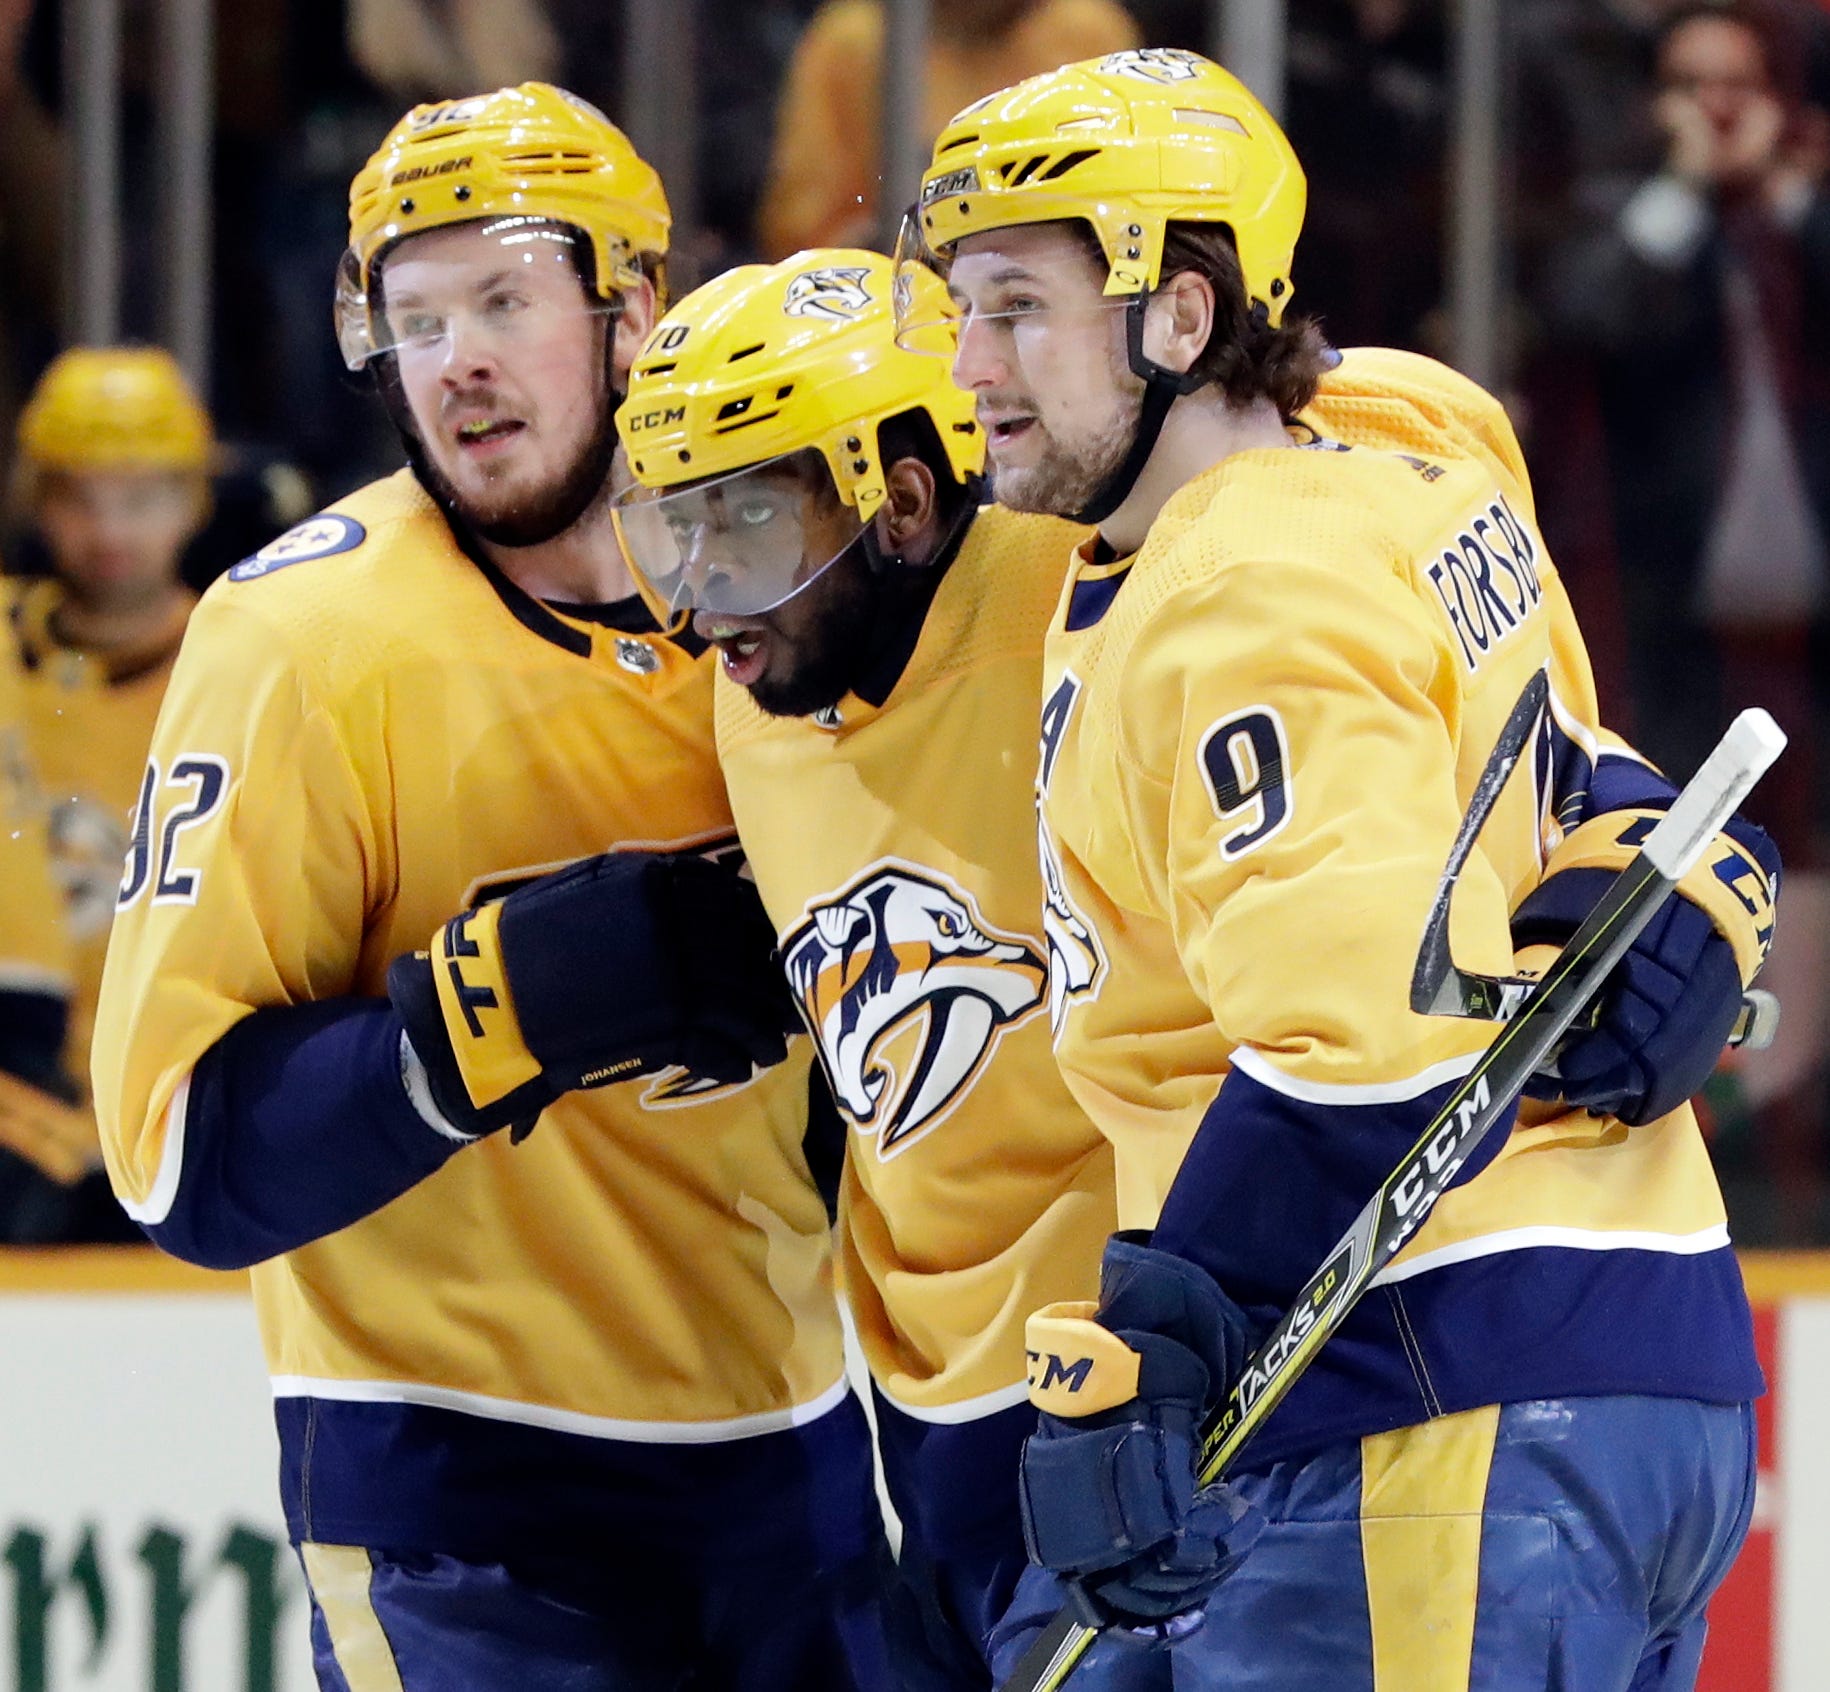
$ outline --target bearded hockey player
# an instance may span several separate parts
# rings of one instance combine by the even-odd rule
[[[1492,1138],[1244,1452],[1227,1485],[1197,1490],[1195,1429],[1224,1398],[1251,1343],[1285,1308],[1492,1037],[1491,1025],[1413,1013],[1407,988],[1439,875],[1500,728],[1534,675],[1550,682],[1529,771],[1509,784],[1460,880],[1452,924],[1457,961],[1489,974],[1572,931],[1673,789],[1599,730],[1589,667],[1503,425],[1404,429],[1389,411],[1366,446],[1296,426],[1331,358],[1311,323],[1285,316],[1305,193],[1300,168],[1269,114],[1231,76],[1192,54],[1145,51],[1070,66],[976,104],[941,133],[908,236],[908,258],[947,277],[958,382],[974,394],[1000,502],[1097,525],[1072,566],[1046,644],[1040,790],[1059,1060],[1074,1094],[1115,1145],[1122,1232],[1107,1246],[1098,1309],[1058,1308],[1031,1322],[1030,1351],[1086,1366],[1039,1372],[1021,1490],[1034,1570],[1003,1630],[1002,1664],[1065,1596],[1119,1629],[1105,1641],[1167,1658],[1177,1687],[1639,1689],[1692,1684],[1710,1595],[1743,1538],[1753,1497],[1752,1398],[1760,1389],[1744,1295],[1689,1096],[1711,1068],[1770,938],[1777,863],[1758,831],[1734,824],[1636,945],[1600,1008],[1510,1133]],[[922,345],[937,329],[906,286],[904,339]]]
[[[319,1684],[472,1692],[513,1687],[776,1689],[880,1683],[873,1589],[881,1546],[862,1411],[844,1384],[825,1212],[802,1155],[809,1054],[782,1061],[791,1016],[753,890],[720,860],[732,823],[712,744],[712,656],[657,629],[634,594],[606,510],[617,395],[655,316],[669,214],[656,176],[601,114],[558,89],[532,84],[411,110],[356,179],[336,313],[346,362],[372,374],[411,464],[264,547],[205,595],[189,630],[153,744],[103,987],[95,1086],[111,1171],[124,1203],[161,1246],[205,1264],[249,1265],[276,1393],[286,1514],[310,1583]]]
[[[837,248],[728,272],[671,310],[635,364],[619,424],[638,485],[618,500],[628,554],[666,617],[687,612],[724,655],[717,687],[719,751],[744,849],[778,937],[783,967],[850,1129],[839,1210],[842,1281],[873,1379],[886,1483],[902,1522],[900,1684],[915,1688],[988,1688],[987,1640],[1025,1565],[1016,1488],[1018,1452],[1036,1420],[1026,1392],[1022,1324],[1037,1304],[1095,1292],[1097,1251],[1115,1219],[1111,1150],[1065,1089],[1049,1052],[1045,940],[1031,787],[1044,632],[1078,528],[982,505],[983,436],[943,360],[896,346],[889,259]]]

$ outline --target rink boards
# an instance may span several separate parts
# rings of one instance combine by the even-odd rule
[[[29,1692],[311,1692],[305,1598],[279,1516],[269,1395],[243,1278],[188,1269],[150,1250],[0,1254],[0,1688]],[[1761,1485],[1751,1541],[1715,1604],[1702,1692],[1821,1692],[1830,1651],[1830,1291],[1830,1256],[1752,1255],[1745,1259],[1770,1393],[1761,1406]]]

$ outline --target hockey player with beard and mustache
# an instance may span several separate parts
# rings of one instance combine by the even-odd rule
[[[1000,502],[1097,526],[1072,561],[1044,644],[1038,805],[1053,919],[1084,943],[1064,978],[1055,1056],[1074,1095],[1114,1145],[1122,1226],[1103,1256],[1100,1302],[1039,1311],[1027,1328],[1040,1418],[1021,1465],[1030,1570],[993,1649],[1006,1669],[1063,1603],[1191,1690],[1275,1685],[1283,1692],[1545,1688],[1679,1692],[1694,1684],[1709,1600],[1743,1540],[1754,1499],[1754,1338],[1720,1195],[1688,1098],[1707,1080],[1773,934],[1778,859],[1760,830],[1734,818],[1634,943],[1528,1100],[1480,1146],[1215,1484],[1201,1485],[1202,1424],[1257,1386],[1244,1364],[1495,1038],[1491,1025],[1418,1007],[1412,975],[1441,874],[1506,722],[1530,703],[1531,752],[1502,786],[1455,884],[1455,952],[1468,968],[1511,975],[1574,932],[1675,794],[1669,781],[1602,729],[1584,643],[1541,537],[1518,445],[1496,401],[1464,379],[1408,361],[1421,404],[1343,403],[1316,323],[1287,313],[1306,184],[1276,121],[1234,77],[1195,54],[1163,49],[1069,65],[974,104],[940,134],[901,248],[904,339],[950,338],[954,379],[975,394]],[[923,268],[945,277],[950,310],[937,320],[916,285]],[[1060,1686],[1067,1652],[1010,1684]],[[1371,349],[1372,371],[1407,380],[1402,355]],[[1075,1674],[1092,1688],[1115,1679],[1089,1658]]]
[[[723,654],[716,692],[718,748],[742,845],[776,932],[785,971],[849,1129],[839,1207],[840,1278],[872,1378],[885,1481],[903,1526],[893,1639],[907,1692],[983,1692],[991,1684],[986,1642],[1025,1565],[1016,1491],[1017,1455],[1036,1418],[1026,1399],[1023,1320],[1038,1303],[1093,1295],[1098,1247],[1116,1220],[1111,1149],[1065,1089],[1051,1057],[1044,910],[1031,792],[1044,629],[1080,528],[983,504],[984,436],[943,360],[896,346],[890,260],[859,249],[820,249],[726,273],[677,304],[636,360],[619,422],[635,482],[616,502],[628,555],[663,618],[684,617]]]
[[[874,1616],[883,1549],[863,1413],[845,1385],[825,1211],[803,1155],[809,1072],[755,893],[730,865],[731,814],[712,748],[712,655],[659,629],[633,592],[606,507],[618,389],[656,314],[669,217],[659,180],[603,115],[556,88],[530,84],[410,111],[356,179],[336,317],[346,363],[372,373],[411,463],[265,546],[206,594],[189,628],[152,745],[105,975],[94,1065],[98,1114],[116,1191],[158,1245],[205,1265],[249,1266],[276,1397],[286,1515],[311,1588],[317,1677],[326,1692],[383,1684],[414,1691],[874,1688],[888,1678]]]

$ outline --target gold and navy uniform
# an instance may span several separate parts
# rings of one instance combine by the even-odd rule
[[[56,634],[56,614],[65,592],[55,580],[23,584],[11,606],[12,631],[22,663],[26,728],[49,828],[53,871],[59,886],[76,981],[65,1060],[70,1075],[86,1082],[95,1008],[128,830],[156,720],[193,601],[186,593],[167,620],[130,651],[102,654],[66,645]]]
[[[1459,881],[1450,928],[1462,967],[1505,974],[1514,964],[1508,919],[1556,855],[1636,817],[1670,787],[1599,728],[1591,672],[1560,581],[1539,537],[1515,442],[1496,403],[1454,374],[1406,354],[1347,354],[1289,447],[1238,452],[1172,496],[1136,557],[1104,563],[1083,547],[1064,589],[1047,642],[1040,784],[1057,1055],[1076,1096],[1115,1144],[1121,1224],[1156,1227],[1156,1243],[1199,1261],[1256,1316],[1280,1313],[1492,1037],[1492,1025],[1411,1013],[1408,987],[1426,917],[1455,833],[1502,724],[1532,674],[1547,670],[1553,696],[1528,768],[1516,772]],[[1647,1393],[1733,1404],[1759,1392],[1747,1311],[1717,1186],[1689,1107],[1639,1129],[1577,1111],[1537,1110],[1467,1169],[1248,1448],[1247,1467],[1477,1406],[1558,1396]],[[1745,852],[1726,844],[1715,890],[1770,926],[1771,878]]]
[[[451,913],[570,860],[611,848],[679,848],[728,841],[733,823],[712,746],[712,661],[676,643],[550,610],[465,553],[417,483],[405,472],[359,492],[236,566],[196,610],[151,749],[104,982],[95,1061],[96,1105],[116,1190],[153,1237],[204,1260],[252,1262],[255,1302],[278,1403],[289,1522],[297,1539],[499,1556],[507,1546],[703,1544],[709,1515],[730,1555],[778,1544],[790,1528],[770,1488],[807,1474],[784,1457],[771,1477],[744,1467],[744,1450],[857,1413],[845,1390],[826,1216],[803,1159],[808,1047],[743,1087],[703,1089],[678,1072],[564,1097],[520,1146],[499,1135],[459,1149],[418,1118],[396,1084],[386,1108],[342,1092],[346,1068],[398,1066],[398,1022],[381,996],[389,960],[426,942]],[[835,1507],[861,1535],[872,1510],[866,1468],[859,1499]],[[375,1126],[336,1138],[343,1110],[372,1113]],[[287,1177],[261,1179],[252,1141]]]
[[[1031,781],[1043,633],[1078,528],[989,506],[978,513],[936,590],[905,668],[876,703],[853,694],[819,717],[770,718],[722,674],[718,684],[718,745],[743,846],[779,938],[785,968],[849,1131],[840,1202],[841,1279],[878,1395],[886,1474],[909,1536],[933,1562],[993,1535],[1020,1568],[1014,1450],[1027,1424],[1023,1322],[1039,1303],[1094,1293],[1100,1244],[1114,1225],[1112,1150],[1066,1090],[1051,1056]]]
[[[0,994],[24,994],[65,1004],[72,988],[69,942],[52,874],[39,780],[34,768],[26,726],[24,693],[14,652],[9,643],[0,643]]]

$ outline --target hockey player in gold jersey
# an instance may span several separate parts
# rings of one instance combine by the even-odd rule
[[[74,1085],[62,1062],[73,984],[68,937],[52,871],[42,789],[31,763],[21,680],[11,645],[0,641],[0,1244],[38,1244],[62,1238],[69,1217],[68,1191],[94,1164],[94,1130],[88,1115],[71,1107]]]
[[[975,396],[1000,501],[1098,525],[1071,567],[1046,643],[1040,786],[1057,1056],[1074,1093],[1115,1146],[1121,1223],[1105,1254],[1099,1305],[1053,1308],[1030,1324],[1039,1430],[1025,1450],[1022,1488],[1032,1570],[999,1642],[1005,1663],[1066,1594],[1120,1627],[1117,1644],[1171,1658],[1177,1687],[1683,1689],[1694,1682],[1706,1601],[1738,1548],[1752,1504],[1752,1332],[1715,1182],[1686,1099],[1714,1062],[1770,939],[1778,863],[1759,831],[1735,822],[1641,939],[1502,1144],[1474,1161],[1281,1404],[1224,1485],[1196,1490],[1195,1429],[1225,1396],[1251,1338],[1285,1308],[1491,1037],[1489,1026],[1413,1013],[1408,984],[1438,877],[1501,724],[1534,674],[1551,683],[1529,770],[1506,790],[1459,882],[1451,926],[1458,960],[1491,974],[1571,932],[1673,789],[1599,728],[1586,654],[1540,537],[1512,435],[1491,399],[1448,373],[1372,361],[1394,392],[1314,398],[1332,357],[1309,322],[1285,317],[1304,181],[1276,123],[1235,79],[1191,53],[1140,51],[1066,67],[977,104],[941,133],[907,236],[906,258],[947,276],[956,379]],[[927,344],[939,329],[911,279],[898,282],[906,341]]]
[[[17,469],[22,510],[49,554],[51,576],[17,585],[10,607],[11,629],[24,672],[27,730],[42,793],[76,977],[64,1063],[87,1107],[88,1054],[102,966],[129,825],[156,717],[195,597],[179,576],[184,550],[210,512],[211,421],[172,356],[152,347],[83,347],[65,351],[46,368],[20,418]],[[66,1192],[56,1236],[67,1242],[139,1238],[110,1195],[92,1126],[88,1131],[92,1175]]]
[[[110,1169],[126,1206],[161,1245],[208,1264],[249,1264],[279,1412],[284,1503],[311,1587],[318,1680],[327,1691],[838,1687],[882,1682],[872,1586],[882,1552],[863,1413],[845,1386],[824,1208],[803,1156],[810,1052],[784,1049],[792,1016],[755,893],[728,862],[732,819],[712,749],[712,656],[657,629],[634,594],[606,510],[615,400],[655,314],[669,214],[656,176],[600,113],[555,88],[528,84],[410,111],[356,179],[336,313],[345,360],[373,375],[412,463],[265,546],[205,595],[185,640],[146,771],[97,1021],[95,1092]]]
[[[1015,1480],[1017,1451],[1035,1422],[1025,1388],[1023,1321],[1038,1303],[1092,1294],[1099,1246],[1114,1224],[1111,1148],[1065,1090],[1049,1050],[1043,910],[1030,787],[1043,632],[1079,529],[981,504],[983,437],[943,361],[896,347],[889,259],[861,250],[822,250],[726,273],[670,310],[636,362],[619,422],[637,485],[618,499],[630,557],[666,616],[688,613],[724,655],[717,690],[718,746],[742,843],[779,939],[783,966],[849,1129],[839,1212],[842,1281],[874,1383],[886,1483],[902,1522],[899,1684],[908,1688],[987,1688],[986,1641],[1024,1565]]]

